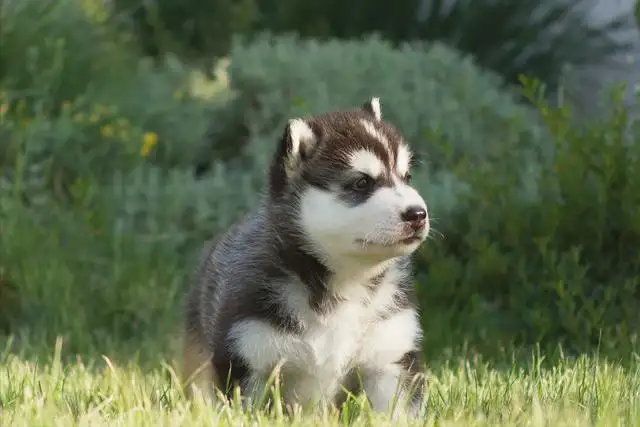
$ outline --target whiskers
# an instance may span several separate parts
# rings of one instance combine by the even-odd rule
[[[438,219],[434,217],[430,217],[429,222],[429,228],[430,226],[429,232],[426,238],[426,240],[434,241],[438,240],[442,240],[446,239],[446,236],[441,232],[435,228],[435,225]]]

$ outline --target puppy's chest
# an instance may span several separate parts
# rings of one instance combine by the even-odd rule
[[[341,371],[347,369],[351,364],[356,362],[358,352],[366,338],[368,330],[372,327],[374,320],[374,312],[360,304],[345,303],[329,315],[321,316],[308,323],[308,327],[301,337],[312,349],[318,365],[330,371]]]
[[[360,353],[380,321],[378,315],[386,306],[392,302],[392,294],[395,287],[389,283],[382,287],[365,302],[362,298],[355,298],[342,303],[328,314],[315,316],[307,322],[307,328],[301,337],[315,353],[315,362],[326,374],[342,374],[359,362]]]

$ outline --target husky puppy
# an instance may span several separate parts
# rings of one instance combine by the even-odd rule
[[[280,367],[282,397],[287,403],[305,405],[333,404],[344,389],[355,393],[364,390],[374,410],[386,411],[400,394],[415,410],[421,399],[420,387],[408,387],[412,377],[420,372],[421,328],[415,302],[408,258],[428,236],[429,224],[426,202],[410,184],[411,150],[396,128],[382,119],[379,98],[372,98],[359,108],[288,120],[269,169],[267,189],[257,207],[214,242],[206,244],[186,301],[186,333],[183,374],[190,384],[210,383],[230,393],[229,386],[239,386],[243,396],[256,395],[275,368]]]

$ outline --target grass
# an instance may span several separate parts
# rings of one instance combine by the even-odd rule
[[[277,412],[243,411],[237,404],[224,404],[198,397],[191,401],[186,400],[177,384],[173,363],[165,363],[144,372],[135,362],[119,366],[106,357],[66,364],[60,360],[62,340],[58,340],[46,363],[39,364],[25,358],[20,354],[6,351],[0,362],[0,418],[2,425],[21,426],[53,425],[58,426],[118,425],[151,426],[167,425],[268,426],[294,425],[299,426],[367,425],[490,426],[640,426],[640,364],[638,360],[626,369],[616,364],[584,356],[573,360],[565,359],[550,369],[544,369],[539,358],[533,358],[527,367],[500,370],[468,361],[450,363],[428,373],[429,395],[425,418],[413,421],[403,418],[393,421],[385,415],[371,412],[361,400],[352,402],[343,414],[331,413],[296,414],[288,418]]]

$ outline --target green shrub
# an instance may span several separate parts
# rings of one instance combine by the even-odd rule
[[[567,105],[552,108],[540,99],[539,87],[525,79],[525,93],[537,106],[552,136],[554,155],[551,162],[524,170],[511,162],[509,147],[503,147],[504,156],[495,158],[488,169],[479,169],[470,163],[453,169],[456,176],[469,184],[469,190],[459,197],[455,208],[440,217],[437,228],[446,238],[424,247],[419,258],[423,300],[428,307],[446,307],[447,324],[454,329],[467,331],[468,339],[475,345],[491,352],[500,342],[527,346],[540,343],[548,350],[561,346],[565,351],[574,353],[598,349],[604,354],[627,358],[638,350],[637,335],[640,324],[637,308],[640,295],[640,259],[637,254],[640,243],[640,146],[636,143],[640,127],[624,108],[620,91],[614,92],[613,108],[602,118],[584,125],[576,124]],[[450,338],[443,332],[439,337],[432,335],[427,347],[440,348],[444,344],[451,345]]]
[[[118,117],[108,116],[93,124],[90,113],[64,111],[59,118],[34,118],[23,126],[7,121],[0,128],[9,130],[11,144],[5,146],[0,183],[0,329],[32,340],[52,342],[59,333],[66,339],[68,352],[104,351],[138,343],[141,339],[155,337],[163,343],[179,323],[181,297],[191,261],[203,241],[232,222],[257,196],[256,177],[262,174],[228,169],[219,164],[207,177],[196,180],[189,165],[169,164],[140,155],[143,138],[140,124],[118,125]],[[99,134],[111,125],[110,138]],[[126,130],[132,136],[125,140],[119,135]],[[85,114],[80,121],[76,114]]]
[[[385,116],[399,127],[421,156],[434,168],[438,168],[446,158],[467,154],[479,159],[487,158],[499,147],[510,145],[515,153],[519,147],[544,146],[544,133],[532,112],[517,103],[496,75],[480,70],[469,57],[463,56],[440,44],[427,45],[411,44],[395,50],[391,44],[375,37],[359,41],[303,41],[293,36],[263,36],[252,43],[237,39],[231,52],[230,81],[235,98],[230,103],[231,110],[223,109],[219,116],[215,115],[211,132],[214,148],[213,155],[237,146],[236,153],[251,157],[260,156],[259,167],[268,161],[272,144],[265,145],[261,138],[274,140],[287,117],[355,106],[371,96],[380,96]]]
[[[53,111],[40,108],[44,103],[54,105],[51,96],[19,96],[24,92],[8,91],[0,104],[6,111],[0,124],[0,132],[6,135],[0,148],[0,176],[19,183],[29,198],[47,195],[68,198],[77,181],[89,181],[99,184],[110,183],[115,173],[128,174],[141,164],[147,163],[165,168],[190,166],[201,144],[209,122],[210,103],[184,94],[187,72],[177,65],[173,70],[169,65],[159,68],[151,68],[143,65],[120,80],[118,88],[102,95],[90,92],[78,95],[73,101],[65,101]]]
[[[75,0],[60,0],[53,2],[44,2],[37,0],[3,1],[0,17],[0,83],[4,89],[11,89],[22,97],[29,97],[36,102],[29,103],[31,107],[46,110],[56,109],[65,101],[72,100],[88,91],[107,92],[134,68],[137,60],[134,47],[129,36],[123,32],[117,32],[105,21],[106,17],[96,13],[100,10],[82,8],[83,4],[92,4]]]
[[[189,269],[202,242],[237,218],[240,212],[247,208],[256,192],[246,184],[249,174],[224,171],[196,181],[189,170],[162,171],[150,166],[140,165],[126,176],[115,172],[110,183],[99,185],[89,177],[75,187],[72,207],[46,200],[35,206],[26,206],[14,198],[5,196],[0,214],[0,276],[8,281],[0,284],[0,295],[13,297],[0,302],[0,328],[30,341],[52,343],[59,334],[65,339],[65,351],[70,353],[112,353],[122,350],[142,351],[140,344],[143,340],[155,349],[168,343],[181,324],[181,302]],[[229,178],[236,184],[232,188],[228,184]]]
[[[214,175],[195,181],[190,168],[209,123],[209,110],[219,101],[196,98],[188,90],[189,69],[169,56],[164,63],[152,65],[138,59],[129,45],[115,31],[107,16],[96,21],[86,2],[66,1],[46,3],[30,1],[9,3],[1,16],[0,84],[0,331],[19,335],[21,340],[52,342],[59,333],[67,339],[69,352],[84,352],[92,348],[104,352],[120,343],[134,343],[154,334],[161,340],[178,321],[182,287],[191,252],[217,229],[229,224],[255,193],[246,183],[253,185],[251,175],[217,166]],[[59,36],[52,45],[46,35]],[[230,188],[225,179],[232,179],[237,185]]]

